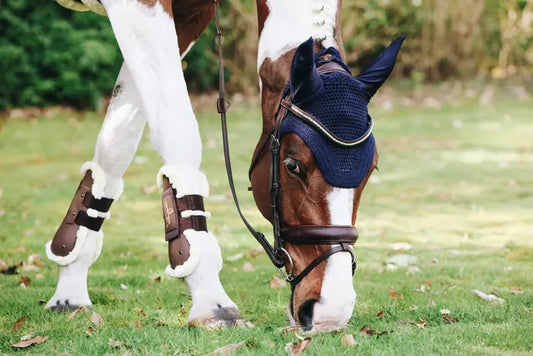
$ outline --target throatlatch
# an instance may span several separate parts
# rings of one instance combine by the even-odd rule
[[[84,176],[79,185],[67,212],[53,239],[46,246],[47,255],[49,259],[61,265],[67,265],[75,261],[79,255],[84,244],[86,238],[90,231],[94,232],[98,241],[99,247],[93,259],[93,263],[99,255],[101,247],[103,235],[100,229],[105,219],[109,217],[109,210],[114,199],[103,197],[103,191],[105,184],[105,174],[101,168],[93,162],[88,162],[82,166],[82,172]],[[117,193],[114,198],[118,198],[122,192],[122,184],[120,186]]]

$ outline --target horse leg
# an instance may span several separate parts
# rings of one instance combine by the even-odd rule
[[[66,217],[53,239],[46,247],[48,257],[60,265],[58,282],[55,294],[46,305],[47,308],[60,310],[73,309],[82,306],[92,306],[87,289],[87,276],[89,267],[98,257],[102,249],[103,235],[99,225],[110,215],[107,211],[111,202],[121,195],[123,187],[122,176],[129,165],[137,149],[146,121],[138,105],[140,98],[127,68],[124,64],[118,76],[112,99],[100,132],[98,136],[93,161],[82,164],[82,172],[85,176],[80,184]],[[75,219],[84,216],[83,221]],[[90,226],[96,222],[96,226]]]
[[[164,166],[159,170],[158,183],[164,188],[163,205],[166,230],[166,238],[169,243],[169,254],[170,264],[166,273],[175,278],[185,278],[190,290],[193,304],[189,314],[189,323],[210,328],[243,324],[234,302],[229,298],[221,284],[218,275],[222,265],[221,253],[217,240],[207,231],[205,220],[208,214],[204,212],[202,198],[208,196],[208,185],[206,177],[200,170],[202,147],[198,126],[188,94],[181,65],[178,40],[172,15],[171,0],[149,1],[125,0],[101,0],[105,7],[124,58],[139,92],[151,132],[152,144],[163,160]]]

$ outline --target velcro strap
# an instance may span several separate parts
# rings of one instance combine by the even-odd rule
[[[105,198],[97,199],[93,196],[91,191],[87,191],[89,192],[86,192],[83,200],[83,204],[85,207],[94,209],[100,212],[108,212],[113,202],[113,199]]]
[[[84,226],[91,230],[95,231],[99,231],[105,219],[102,217],[95,218],[91,217],[89,217],[85,211],[82,210],[76,213],[77,215],[74,221],[77,225]]]

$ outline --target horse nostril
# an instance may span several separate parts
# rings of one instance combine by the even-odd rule
[[[304,331],[308,331],[312,329],[313,313],[315,303],[319,300],[316,299],[310,299],[301,304],[301,305],[298,311],[298,318],[302,328]]]

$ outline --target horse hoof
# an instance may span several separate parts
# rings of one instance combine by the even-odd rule
[[[192,327],[198,327],[203,328],[209,330],[216,330],[231,327],[249,328],[253,327],[253,324],[244,320],[238,311],[234,308],[225,308],[219,305],[219,308],[211,312],[211,314],[193,319],[188,322],[188,325]]]
[[[53,298],[46,304],[45,309],[60,312],[70,312],[75,310],[81,307],[91,308],[91,303],[81,302],[83,301],[72,301],[68,299],[57,299]]]

